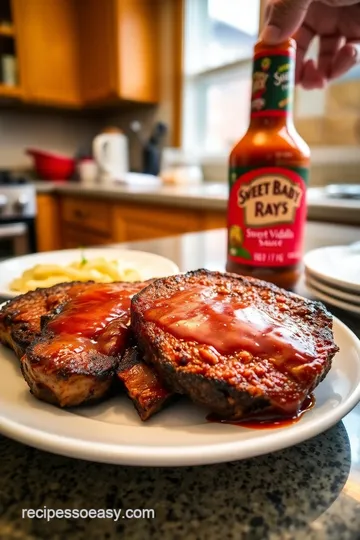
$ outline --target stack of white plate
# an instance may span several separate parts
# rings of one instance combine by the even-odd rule
[[[354,244],[346,246],[336,246],[320,248],[307,253],[304,257],[306,286],[312,295],[322,301],[346,311],[360,315],[360,241]]]

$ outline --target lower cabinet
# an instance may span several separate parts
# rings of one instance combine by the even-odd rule
[[[189,232],[202,230],[202,220],[201,215],[198,211],[158,206],[154,206],[133,204],[131,205],[115,205],[113,210],[114,234],[116,241],[134,241],[165,237]]]
[[[62,249],[73,249],[83,247],[92,247],[100,245],[105,245],[111,243],[112,240],[111,237],[92,232],[93,231],[82,230],[78,228],[75,228],[71,225],[65,224],[62,228]]]
[[[98,201],[96,199],[73,196],[62,196],[58,194],[48,195],[38,194],[38,216],[37,223],[38,251],[47,251],[55,249],[67,249],[100,245],[104,245],[117,242],[126,242],[159,238],[187,233],[226,227],[226,212],[218,211],[180,208],[168,206],[135,203],[113,202],[105,199]]]

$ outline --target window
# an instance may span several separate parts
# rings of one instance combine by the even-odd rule
[[[226,152],[241,137],[248,127],[250,108],[251,76],[253,48],[258,36],[260,15],[260,0],[196,0],[186,0],[185,5],[184,98],[183,115],[183,146],[185,150],[214,154]]]

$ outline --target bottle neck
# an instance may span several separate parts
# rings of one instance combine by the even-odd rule
[[[258,126],[262,128],[266,126],[273,127],[293,126],[293,107],[295,83],[295,51],[289,48],[275,48],[269,49],[265,46],[257,50],[254,56],[253,67],[250,126]]]
[[[251,117],[249,125],[249,130],[257,130],[255,131],[266,130],[279,131],[283,128],[290,130],[294,128],[293,117],[292,111],[287,114],[287,115],[279,117],[273,116]]]

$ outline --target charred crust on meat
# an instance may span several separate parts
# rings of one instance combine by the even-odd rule
[[[117,372],[117,376],[123,385],[142,421],[145,421],[158,412],[176,398],[174,394],[164,383],[156,371],[150,368],[143,360],[143,355],[132,338],[119,366]]]
[[[7,302],[0,311],[0,342],[13,349],[19,358],[24,354],[26,349],[35,338],[40,336],[42,328],[41,322],[41,318],[48,316],[51,311],[61,304],[63,304],[69,299],[68,292],[74,287],[85,287],[94,282],[66,282],[47,288],[39,288],[33,291],[19,295]]]
[[[310,392],[324,379],[330,368],[332,359],[338,349],[333,339],[332,324],[332,317],[323,304],[306,299],[263,281],[234,274],[209,271],[202,269],[184,274],[156,280],[153,284],[136,294],[132,299],[131,322],[139,347],[163,381],[175,392],[189,395],[194,402],[207,406],[211,411],[224,418],[236,419],[255,411],[259,411],[272,406],[272,395],[283,393],[285,402],[289,394],[300,395],[303,391]],[[307,386],[290,373],[281,373],[281,385],[279,373],[271,358],[256,358],[245,350],[241,350],[229,355],[208,353],[207,347],[198,342],[177,338],[159,324],[147,320],[145,314],[147,309],[151,309],[155,300],[171,298],[177,291],[199,285],[215,287],[218,294],[243,297],[249,294],[255,305],[275,317],[280,322],[290,318],[307,335],[313,339],[316,347],[316,360],[321,363],[319,370]],[[268,367],[267,379],[257,375],[259,359]],[[240,364],[248,367],[248,380],[237,373],[235,367]],[[250,381],[255,380],[259,381],[259,386]]]

